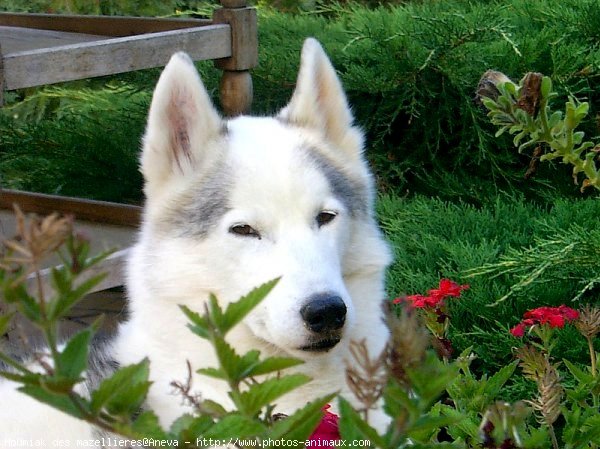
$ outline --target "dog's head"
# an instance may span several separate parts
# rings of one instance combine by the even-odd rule
[[[273,291],[242,325],[258,341],[292,353],[307,355],[328,352],[347,336],[355,322],[355,314],[367,306],[377,310],[380,291],[354,291],[353,278],[368,286],[369,276],[380,285],[382,272],[390,258],[373,219],[373,182],[362,155],[363,135],[356,127],[340,83],[330,62],[317,41],[309,39],[304,44],[296,89],[289,104],[275,117],[240,117],[225,121],[214,108],[191,60],[182,52],[174,55],[161,76],[152,99],[141,162],[147,199],[141,244],[147,273],[143,281],[151,296],[201,310],[208,293],[214,293],[224,302],[235,300],[261,283],[277,277],[282,278]]]

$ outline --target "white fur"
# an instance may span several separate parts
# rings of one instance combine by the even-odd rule
[[[224,304],[233,301],[260,284],[277,277],[282,279],[271,293],[229,336],[230,343],[241,353],[258,348],[263,356],[291,355],[305,360],[295,371],[307,373],[314,380],[277,402],[277,412],[289,413],[320,396],[337,391],[356,403],[346,384],[344,371],[350,341],[365,339],[373,357],[379,354],[389,337],[382,318],[384,271],[391,257],[372,216],[373,181],[362,156],[362,133],[352,125],[353,118],[333,67],[318,42],[310,38],[304,43],[297,87],[289,105],[275,118],[239,117],[226,122],[215,110],[190,60],[183,54],[175,54],[159,79],[151,105],[141,161],[147,199],[140,239],[133,249],[128,268],[129,320],[121,326],[114,345],[115,358],[123,365],[138,362],[144,357],[150,358],[152,386],[146,403],[167,427],[186,410],[170,385],[173,380],[186,381],[188,360],[194,371],[217,364],[210,344],[191,333],[178,306],[182,304],[200,312],[211,292]],[[168,219],[209,175],[222,172],[230,186],[228,210],[208,233],[201,237],[171,227]],[[298,311],[307,297],[325,291],[336,292],[343,300],[348,310],[342,340],[328,352],[309,352],[298,349],[306,343],[309,334]],[[367,192],[368,213],[354,216],[333,192],[324,174],[307,160],[300,147],[315,147],[357,186]],[[194,374],[193,389],[203,397],[230,406],[225,382]],[[229,233],[232,225],[246,222],[261,233],[261,240]],[[315,215],[324,210],[337,212],[335,220],[323,227],[315,226]],[[380,428],[385,424],[380,413],[373,413],[374,425]],[[57,422],[54,427],[71,426]]]

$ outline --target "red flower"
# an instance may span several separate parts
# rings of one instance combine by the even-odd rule
[[[509,332],[514,336],[518,338],[520,338],[524,336],[526,327],[524,323],[520,323],[515,326],[516,327],[511,328]]]
[[[448,279],[442,279],[440,281],[438,289],[433,289],[428,292],[431,297],[435,297],[443,299],[447,297],[459,297],[462,291],[467,289],[470,287],[467,285],[460,285]]]
[[[525,331],[527,327],[532,327],[535,323],[535,321],[531,319],[524,319],[524,320],[510,330],[510,333],[514,336],[519,338],[524,336]]]
[[[579,315],[579,311],[573,309],[565,305],[562,305],[558,307],[558,308],[560,312],[565,318],[568,321],[573,321],[578,319],[580,314]]]
[[[414,308],[421,308],[438,309],[442,307],[446,298],[451,297],[459,297],[462,291],[468,289],[469,285],[460,285],[448,279],[442,279],[439,284],[438,288],[429,290],[427,296],[418,294],[414,295],[410,295],[405,297],[397,298],[393,301],[394,304],[398,304],[404,302],[409,304]]]
[[[579,312],[565,305],[562,305],[558,307],[541,307],[527,311],[524,315],[524,319],[517,325],[510,330],[510,333],[516,337],[521,337],[524,335],[526,328],[533,326],[536,324],[543,325],[547,325],[551,328],[562,328],[568,322],[575,320],[579,317]]]
[[[324,416],[317,427],[309,438],[312,444],[309,446],[312,447],[316,446],[323,447],[334,448],[333,441],[341,439],[339,432],[338,424],[339,416],[328,411],[330,404],[323,407]],[[320,441],[321,443],[314,444],[315,441]]]

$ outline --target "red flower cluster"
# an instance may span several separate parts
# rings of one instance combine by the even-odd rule
[[[309,439],[313,444],[309,445],[312,447],[315,446],[333,448],[335,447],[333,441],[341,439],[339,432],[338,423],[339,417],[335,414],[328,411],[330,404],[323,407],[324,416],[317,427],[312,434]],[[320,441],[320,443],[313,443],[316,441]]]
[[[526,329],[537,324],[543,325],[546,324],[552,328],[560,328],[564,327],[565,323],[575,320],[579,317],[579,312],[565,305],[562,305],[558,307],[541,307],[527,311],[524,315],[524,319],[509,331],[514,337],[523,337]]]
[[[449,297],[459,297],[462,291],[468,289],[470,285],[460,285],[448,279],[441,279],[438,288],[429,290],[427,296],[423,295],[411,295],[395,299],[393,304],[398,304],[404,302],[409,303],[414,308],[429,308],[433,309],[440,308],[443,304],[445,299]]]

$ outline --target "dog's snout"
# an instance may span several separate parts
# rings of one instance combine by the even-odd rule
[[[308,329],[316,333],[321,333],[335,331],[340,329],[344,326],[347,308],[343,300],[338,296],[332,294],[327,293],[323,294],[317,294],[310,297],[308,302],[301,308],[300,313]]]

